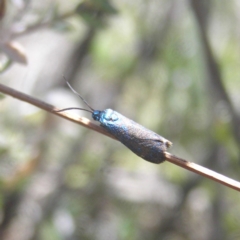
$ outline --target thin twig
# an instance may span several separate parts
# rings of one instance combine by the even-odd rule
[[[62,112],[55,112],[59,110],[59,109],[51,105],[30,96],[21,92],[15,90],[4,85],[0,84],[0,92],[6,94],[23,101],[31,104],[51,113],[54,114],[83,126],[112,138],[116,140],[116,138],[111,135],[100,126],[93,123],[88,119],[83,117],[76,117],[72,115]],[[240,183],[232,179],[218,173],[196,164],[177,157],[167,152],[166,151],[165,156],[166,160],[174,164],[191,171],[208,178],[227,186],[240,192]]]
[[[167,152],[165,154],[166,160],[174,164],[186,169],[213,180],[222,184],[238,191],[240,191],[240,182],[234,180],[216,172],[209,169],[201,166],[192,162],[187,161],[171,154]]]
[[[57,111],[61,110],[49,104],[35,98],[26,94],[13,89],[4,85],[0,84],[0,92],[6,94],[35,106],[53,114],[57,115],[68,120],[76,123],[85,127],[93,130],[112,138],[115,139],[114,137],[101,127],[100,126],[93,123],[88,119],[84,117],[77,117],[72,114],[68,114],[64,112],[57,112]]]
[[[24,30],[20,31],[15,31],[10,33],[10,38],[11,40],[19,37],[36,31],[36,30],[43,29],[48,27],[55,22],[60,21],[58,20],[63,20],[73,16],[77,13],[76,12],[75,10],[71,10],[71,11],[65,13],[61,15],[57,16],[52,19],[46,21],[40,22],[38,22],[32,25],[26,27]]]

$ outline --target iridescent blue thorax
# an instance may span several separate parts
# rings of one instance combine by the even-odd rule
[[[106,126],[112,124],[119,119],[118,114],[116,114],[116,112],[111,109],[107,109],[102,111],[96,110],[94,110],[92,114],[92,118],[95,120],[100,122],[102,124],[100,125],[104,125]]]

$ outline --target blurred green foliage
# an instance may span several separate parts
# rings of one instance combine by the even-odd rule
[[[200,1],[195,0],[183,1],[152,0],[146,1],[116,1],[104,0],[72,1],[40,2],[31,0],[8,3],[2,22],[1,29],[6,42],[19,41],[25,50],[26,54],[18,48],[11,48],[13,54],[9,55],[2,48],[0,61],[13,63],[3,69],[0,82],[60,107],[84,106],[63,84],[62,73],[80,94],[84,96],[94,109],[112,108],[172,141],[174,146],[169,151],[180,157],[207,167],[235,179],[239,179],[239,145],[240,141],[239,92],[239,37],[238,22],[239,4],[235,1]],[[125,240],[132,239],[238,239],[240,216],[238,192],[196,175],[166,162],[160,165],[155,165],[140,159],[118,142],[53,116],[7,96],[0,97],[0,207],[1,213],[0,240],[29,240],[94,239],[98,240],[115,239]],[[28,67],[20,67],[14,57],[19,55],[28,59]],[[90,116],[78,111],[79,116]]]

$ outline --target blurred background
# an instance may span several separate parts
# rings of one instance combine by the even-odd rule
[[[85,107],[78,97],[71,92],[64,82],[63,75],[94,109],[111,108],[156,132],[173,142],[171,153],[221,173],[239,181],[240,105],[240,2],[236,0],[137,0],[133,1],[101,0],[72,1],[54,0],[0,0],[0,83],[40,99],[59,108],[72,107]],[[125,240],[134,239],[138,240],[225,239],[240,239],[240,196],[238,192],[167,162],[157,165],[144,161],[118,142],[1,93],[0,98],[0,240],[7,240]],[[71,111],[74,115],[92,118],[89,113],[81,111]]]

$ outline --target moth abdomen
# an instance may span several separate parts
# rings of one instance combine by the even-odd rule
[[[100,116],[99,121],[102,127],[106,129],[107,131],[113,135],[121,142],[133,152],[144,159],[153,163],[160,163],[164,161],[165,155],[165,151],[170,147],[172,143],[166,139],[159,135],[117,112],[110,109],[107,109],[101,112],[101,118]]]

